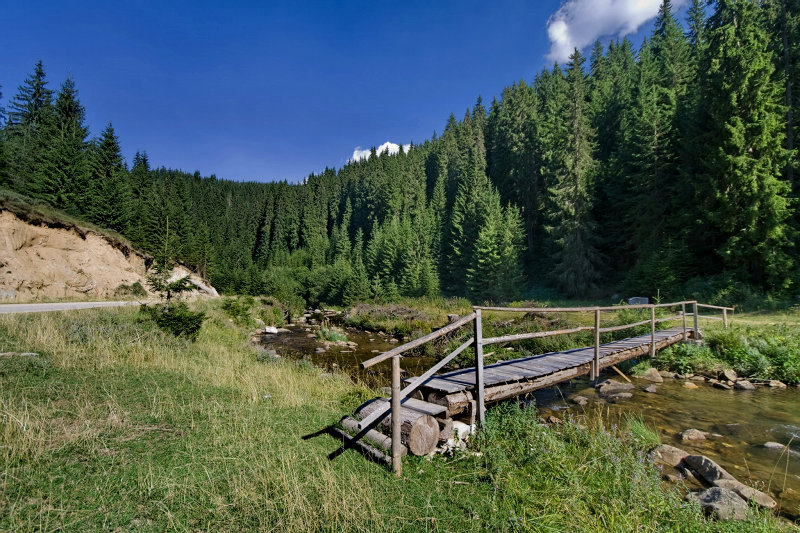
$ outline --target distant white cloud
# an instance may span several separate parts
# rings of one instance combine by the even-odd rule
[[[378,155],[386,151],[391,155],[399,152],[401,146],[399,145],[388,141],[376,148]],[[361,147],[356,147],[351,158],[352,161],[356,161],[369,158],[372,149],[361,149]],[[403,149],[406,153],[410,149],[411,145],[407,144],[403,145]]]
[[[622,37],[637,32],[641,26],[657,16],[661,0],[566,0],[547,22],[547,31],[551,46],[547,58],[552,61],[565,62],[575,48],[582,49],[601,37],[608,36]],[[673,11],[680,9],[689,0],[673,0],[672,5]]]

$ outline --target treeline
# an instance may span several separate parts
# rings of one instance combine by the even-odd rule
[[[128,170],[112,126],[90,140],[74,82],[68,78],[55,94],[50,91],[41,62],[10,102],[0,145],[0,183],[127,236],[135,245],[155,255],[171,255],[199,270],[221,291],[271,295],[300,303],[349,303],[370,298],[389,300],[398,296],[459,295],[478,301],[499,301],[523,295],[529,287],[549,286],[572,298],[624,291],[673,297],[691,294],[735,298],[734,290],[789,296],[798,280],[796,154],[800,44],[800,0],[691,2],[684,30],[664,0],[652,33],[637,52],[628,40],[595,46],[588,61],[576,50],[567,64],[544,70],[531,81],[514,83],[486,109],[480,99],[460,120],[451,115],[442,133],[395,155],[383,153],[308,177],[303,184],[234,182],[150,166],[146,153],[138,153]]]

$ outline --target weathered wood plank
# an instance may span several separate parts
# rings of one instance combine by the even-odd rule
[[[576,367],[591,363],[594,357],[594,347],[585,347],[565,351],[509,360],[484,367],[484,387],[495,387],[516,382],[533,381]],[[600,368],[604,368],[625,360],[648,353],[653,339],[653,333],[600,345]],[[474,368],[459,370],[435,376],[421,385],[425,389],[451,394],[474,389],[476,377]],[[655,348],[660,349],[683,338],[682,326],[655,332]]]

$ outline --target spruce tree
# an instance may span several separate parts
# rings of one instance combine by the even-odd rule
[[[0,186],[6,185],[8,181],[6,157],[6,147],[5,110],[4,106],[2,104],[2,85],[0,85]]]
[[[725,267],[741,280],[769,289],[780,289],[788,286],[793,263],[789,251],[792,233],[787,221],[789,214],[789,185],[779,177],[789,157],[784,147],[785,116],[780,85],[776,83],[771,53],[759,6],[755,3],[741,0],[719,0],[708,25],[708,50],[701,67],[701,91],[696,144],[703,147],[696,189],[708,226],[697,228],[703,232],[705,246],[716,252]]]
[[[43,164],[47,147],[45,133],[51,122],[53,113],[52,92],[48,87],[41,59],[35,66],[33,74],[26,79],[9,106],[7,130],[9,175],[12,185],[15,189],[24,192],[30,192],[29,187],[35,175]]]
[[[595,134],[590,125],[587,109],[587,90],[583,64],[586,60],[576,48],[570,58],[566,72],[569,100],[567,115],[565,145],[558,155],[557,181],[550,190],[549,229],[555,244],[555,267],[551,275],[558,287],[570,297],[586,296],[595,292],[598,276],[599,257],[596,247],[596,225],[591,212],[592,203],[591,181],[596,168],[594,156],[595,144]]]
[[[141,152],[137,151],[134,157],[133,164],[130,173],[131,197],[131,219],[129,227],[128,236],[132,242],[139,246],[145,246],[147,242],[147,237],[145,232],[144,221],[146,217],[148,196],[152,183],[150,175],[150,170],[149,159],[146,152]]]
[[[88,187],[90,170],[87,155],[87,139],[88,131],[84,124],[85,111],[79,100],[73,79],[69,77],[63,84],[56,99],[52,118],[42,132],[46,148],[42,163],[37,169],[29,186],[31,193],[58,208],[76,214],[82,214],[85,201],[84,194]]]
[[[107,228],[123,233],[127,231],[131,215],[131,193],[128,173],[124,165],[119,143],[111,123],[109,123],[102,133],[101,138],[92,143],[91,154],[91,171],[89,193],[86,204],[87,214],[92,222]],[[177,230],[177,223],[173,221],[173,233]]]

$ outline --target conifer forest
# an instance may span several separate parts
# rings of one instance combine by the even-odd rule
[[[372,298],[388,301],[401,296],[464,296],[475,302],[512,300],[543,288],[570,298],[639,294],[643,296],[741,298],[743,293],[795,297],[800,276],[797,149],[800,109],[800,0],[692,0],[686,20],[676,20],[669,0],[664,1],[652,31],[637,50],[628,39],[594,46],[586,58],[577,49],[567,62],[510,85],[489,102],[478,97],[472,108],[449,117],[439,133],[396,154],[380,153],[308,176],[302,183],[241,182],[164,168],[149,160],[145,146],[127,163],[112,124],[90,138],[76,80],[69,78],[56,87],[39,61],[15,92],[11,87],[20,80],[1,80],[6,98],[0,98],[0,186],[116,232],[153,257],[166,254],[205,275],[220,292],[267,295],[302,305],[348,304]]]

